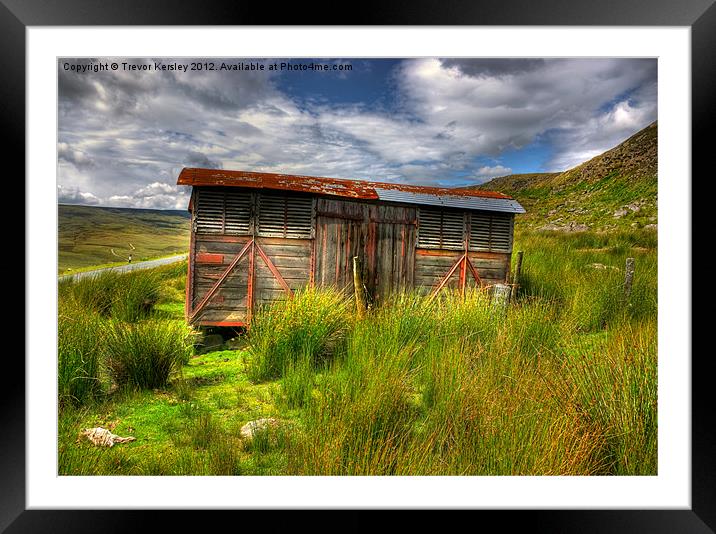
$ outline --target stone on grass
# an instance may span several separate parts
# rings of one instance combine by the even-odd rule
[[[629,212],[625,209],[619,209],[615,211],[613,215],[614,218],[620,218],[626,215]]]
[[[621,270],[617,267],[600,263],[592,263],[588,265],[588,266],[595,269],[602,270],[614,270],[618,271]]]
[[[571,222],[568,231],[575,232],[581,232],[589,230],[589,226],[585,224],[581,224],[573,222]]]
[[[245,439],[252,439],[256,432],[267,430],[269,427],[274,428],[278,426],[278,421],[274,418],[263,418],[251,421],[250,421],[240,428],[240,436]]]

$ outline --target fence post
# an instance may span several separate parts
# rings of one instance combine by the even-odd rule
[[[633,281],[635,261],[634,258],[627,258],[625,268],[624,291],[624,299],[627,303],[631,293]]]
[[[511,300],[515,299],[519,285],[523,256],[523,251],[518,251],[517,256],[516,263],[513,276],[511,281],[513,288],[511,294]]]
[[[365,297],[361,262],[359,256],[353,256],[353,279],[357,313],[359,318],[364,317],[366,310],[366,301]]]

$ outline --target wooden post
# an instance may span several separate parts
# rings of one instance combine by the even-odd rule
[[[353,270],[354,288],[357,313],[359,318],[364,317],[366,310],[366,299],[365,297],[361,262],[359,256],[353,256]]]
[[[626,303],[630,296],[632,288],[633,282],[635,261],[634,258],[627,258],[625,268],[624,291],[624,299]]]
[[[492,303],[492,307],[495,308],[502,313],[506,313],[510,300],[512,287],[507,284],[496,284],[493,286]]]
[[[523,256],[523,251],[517,251],[517,257],[514,272],[512,279],[512,283],[513,287],[511,295],[512,299],[516,298],[516,296],[519,285],[521,271]]]

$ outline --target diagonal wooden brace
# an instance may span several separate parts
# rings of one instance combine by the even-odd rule
[[[457,260],[440,282],[433,290],[430,296],[431,301],[444,286],[445,286],[449,279],[458,267],[465,261],[466,255],[463,255]]]
[[[477,271],[472,262],[467,254],[466,255],[466,262],[477,284],[480,286],[482,285],[482,281]]]
[[[197,306],[197,307],[190,312],[190,320],[193,320],[203,309],[230,273],[252,245],[255,240],[251,239],[246,244],[219,278],[209,290]]]
[[[291,296],[294,296],[292,291],[278,270],[265,253],[262,249],[257,243],[255,246],[260,256],[269,269],[273,275],[278,281],[286,292]]]

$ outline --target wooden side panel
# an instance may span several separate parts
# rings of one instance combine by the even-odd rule
[[[315,286],[322,287],[333,286],[348,291],[353,292],[352,259],[354,255],[363,256],[368,232],[367,215],[367,205],[363,203],[323,198],[318,198],[316,208],[316,233],[314,275]]]
[[[463,251],[424,249],[416,249],[415,262],[415,286],[423,292],[428,292],[438,285],[464,253]],[[444,287],[451,289],[455,289],[459,288],[459,270],[457,268]]]
[[[506,281],[509,270],[511,258],[511,254],[507,253],[470,252],[469,256],[473,264],[484,283],[488,284],[503,283]],[[468,280],[473,277],[468,276]]]
[[[414,261],[416,230],[416,208],[364,203],[330,199],[319,199],[317,205],[315,283],[319,286],[333,286],[353,292],[352,256],[361,256],[364,268],[364,281],[373,300],[380,301],[393,291],[411,288],[414,280]]]
[[[194,308],[199,303],[214,284],[249,240],[250,236],[229,236],[194,234],[196,261],[193,270],[192,293],[191,297]],[[241,259],[209,302],[196,319],[197,324],[205,322],[242,322],[246,321],[248,276],[248,254]],[[199,261],[201,259],[211,259],[211,262]]]
[[[257,238],[256,243],[264,252],[288,286],[293,291],[304,288],[309,282],[309,276],[311,249],[311,239]],[[275,301],[287,298],[288,294],[262,258],[257,253],[255,262],[254,303],[257,308]]]
[[[462,255],[464,251],[455,251],[428,249],[416,249],[415,264],[415,285],[425,290],[437,286],[453,265]],[[481,252],[471,252],[469,256],[484,285],[505,282],[510,264],[510,254]],[[455,289],[459,288],[459,268],[450,278],[445,287]],[[468,271],[466,278],[467,288],[476,286],[473,276]]]
[[[251,238],[247,236],[233,237],[216,235],[211,236],[196,234],[195,256],[206,261],[196,261],[193,276],[193,302],[195,306],[199,303],[245,245]],[[197,323],[210,322],[247,322],[250,251],[238,263],[197,318]],[[293,291],[308,285],[311,256],[311,239],[256,238],[256,246],[261,248],[284,280]],[[256,250],[254,259],[253,303],[255,308],[288,296],[286,291]]]
[[[394,292],[412,288],[414,280],[414,258],[416,234],[416,209],[409,207],[382,205],[371,205],[370,210],[370,223],[374,228],[374,240],[368,243],[375,246],[374,261],[369,263],[373,268],[371,284],[375,300],[379,302]]]

